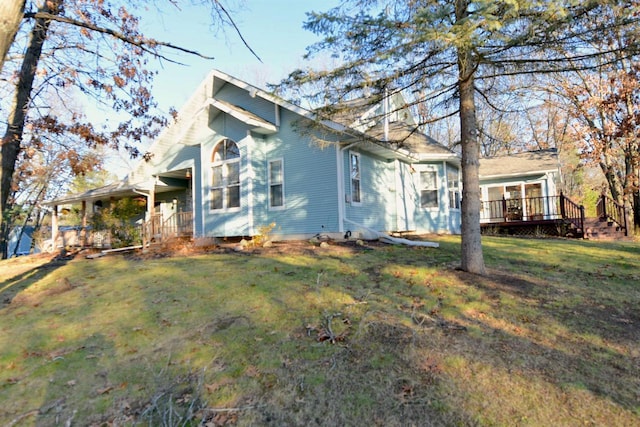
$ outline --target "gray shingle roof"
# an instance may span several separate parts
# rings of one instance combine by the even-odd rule
[[[405,123],[396,121],[389,123],[388,140],[384,143],[384,125],[380,123],[366,131],[366,135],[377,139],[385,144],[395,146],[398,148],[403,148],[413,154],[445,154],[454,155],[454,153],[446,147],[427,135],[416,129],[416,127]]]
[[[480,159],[480,165],[479,174],[481,178],[505,176],[519,174],[529,174],[543,173],[551,171],[557,171],[559,167],[558,157],[556,149],[548,149],[494,157]]]

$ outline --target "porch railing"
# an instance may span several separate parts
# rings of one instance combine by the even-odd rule
[[[602,194],[598,200],[596,206],[596,210],[598,217],[601,221],[606,221],[616,223],[624,232],[627,237],[628,222],[625,208],[624,207],[611,198],[604,194]]]
[[[481,222],[486,223],[523,222],[558,220],[570,221],[577,229],[584,230],[584,207],[575,203],[561,193],[556,196],[513,198],[506,199],[504,196],[501,200],[482,201]]]
[[[193,211],[185,211],[183,212],[177,212],[165,219],[162,214],[155,214],[143,225],[143,232],[145,236],[145,241],[149,242],[154,241],[161,241],[165,239],[172,238],[190,236],[193,234]]]

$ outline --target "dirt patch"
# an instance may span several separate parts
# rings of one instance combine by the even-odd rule
[[[197,245],[189,241],[173,241],[154,247],[147,251],[137,250],[122,254],[131,259],[141,260],[162,258],[176,256],[188,256],[213,253],[234,253],[240,255],[295,255],[316,256],[337,255],[358,253],[385,247],[389,245],[378,241],[367,241],[359,245],[357,241],[340,241],[328,240],[315,242],[300,240],[273,242],[265,246],[254,246],[250,241],[244,242],[240,239],[230,239],[213,245]]]

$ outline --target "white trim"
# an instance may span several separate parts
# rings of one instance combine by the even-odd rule
[[[439,178],[438,170],[437,166],[433,165],[425,165],[417,170],[418,174],[418,208],[427,211],[440,211],[442,202],[440,196],[441,184]],[[435,174],[435,185],[434,190],[436,191],[437,201],[436,199],[437,205],[432,207],[422,207],[422,198],[423,184],[421,174],[424,172],[430,172]]]
[[[338,232],[343,233],[344,231],[345,209],[345,200],[344,177],[344,164],[343,166],[344,159],[342,155],[343,149],[340,148],[339,144],[335,144],[336,158],[337,177],[338,217]]]
[[[277,126],[265,120],[250,112],[239,107],[214,98],[209,98],[204,105],[209,105],[221,111],[250,126],[254,126],[252,130],[257,132],[274,133],[277,131]]]
[[[484,180],[506,178],[530,176],[546,175],[550,173],[557,173],[557,170],[541,170],[537,171],[515,172],[514,173],[506,174],[482,175],[479,176],[480,180]],[[484,185],[486,184],[481,184]]]
[[[242,171],[242,159],[241,150],[239,144],[231,139],[226,137],[220,139],[212,148],[209,159],[209,169],[211,172],[207,186],[208,190],[208,198],[209,212],[212,214],[231,213],[240,212],[242,207],[242,184],[243,180]],[[212,183],[214,175],[213,172],[214,167],[227,165],[237,163],[238,167],[239,206],[235,207],[228,207],[227,204],[226,197],[228,194],[228,189],[230,186],[226,180],[227,176],[226,174],[228,169],[222,168],[223,176],[223,185],[219,187],[215,187],[215,189],[222,188],[222,197],[223,207],[218,209],[212,207],[212,197],[211,195],[214,188]],[[219,144],[223,143],[226,140],[232,142],[237,148],[240,155],[237,159],[217,161],[213,159],[214,153]]]
[[[363,198],[364,194],[362,186],[362,157],[361,153],[354,151],[350,150],[348,154],[349,174],[350,200],[350,204],[353,206],[361,206],[363,202]],[[358,174],[359,176],[357,180],[359,183],[359,195],[359,201],[354,201],[354,194],[352,172],[352,156],[357,158]]]
[[[459,212],[461,211],[461,199],[462,195],[461,188],[461,172],[460,168],[455,168],[451,166],[446,162],[444,162],[444,172],[446,188],[447,200],[448,209],[452,211]],[[457,180],[458,186],[456,190],[458,194],[459,201],[460,207],[456,208],[451,206],[451,199],[450,194],[452,190],[449,186],[449,175],[448,177],[449,168],[457,172]]]
[[[246,166],[247,174],[246,172],[247,190],[247,216],[249,235],[255,235],[254,212],[254,184],[255,175],[252,163],[252,153],[255,142],[249,130],[247,130],[247,141],[245,145],[246,149]],[[240,179],[240,200],[242,200],[242,179]],[[240,178],[242,175],[242,168],[240,168]],[[241,201],[240,204],[242,206]]]
[[[281,156],[277,158],[269,159],[267,161],[267,202],[269,211],[277,211],[284,210],[286,206],[285,189],[285,183],[284,160]],[[271,178],[271,165],[275,162],[280,162],[281,172],[281,180],[280,184],[282,187],[282,205],[278,206],[272,206],[271,201],[271,189],[272,185]]]

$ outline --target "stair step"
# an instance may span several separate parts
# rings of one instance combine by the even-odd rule
[[[585,218],[584,225],[585,232],[584,236],[586,239],[601,240],[619,240],[627,238],[622,230],[615,224],[600,220],[599,218]]]

